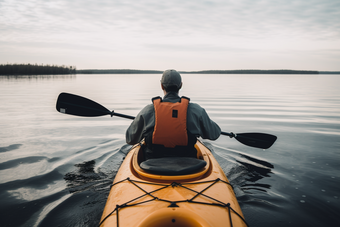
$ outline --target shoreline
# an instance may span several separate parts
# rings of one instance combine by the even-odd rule
[[[184,74],[307,74],[305,75],[312,74],[312,75],[319,74],[339,74],[340,76],[340,71],[326,71],[304,70],[289,70],[283,69],[281,70],[213,70],[191,71],[178,71],[179,73]],[[121,69],[86,69],[84,70],[78,70],[77,69],[76,74],[162,74],[163,72],[164,71],[154,70],[143,70]]]
[[[24,64],[20,65],[0,65],[0,76],[4,76],[43,75],[65,75],[88,74],[162,74],[164,71],[156,70],[147,70],[125,69],[78,69],[74,66],[66,67],[68,66],[42,65],[33,65],[29,64],[25,65]],[[305,70],[293,70],[287,69],[269,70],[247,69],[241,70],[212,70],[190,71],[179,71],[179,73],[184,74],[303,74],[307,75],[324,74],[339,74],[340,76],[340,71],[327,71]]]

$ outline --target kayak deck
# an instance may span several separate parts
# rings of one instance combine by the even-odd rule
[[[143,160],[142,153],[139,145],[134,146],[128,154],[117,174],[105,206],[101,221],[100,226],[137,226],[141,227],[172,226],[206,227],[211,226],[247,226],[240,208],[232,188],[219,165],[209,150],[201,142],[197,142],[196,147],[198,151],[198,158],[204,160],[207,164],[197,172],[185,175],[178,175],[174,176],[153,174],[145,171],[140,168],[140,164]]]

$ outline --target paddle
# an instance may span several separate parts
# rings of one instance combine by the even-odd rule
[[[103,115],[117,116],[130,119],[134,119],[134,117],[122,114],[116,113],[113,112],[115,111],[109,111],[108,109],[101,105],[91,100],[77,95],[66,93],[61,93],[58,97],[56,108],[60,113],[63,113],[77,116],[90,117],[105,116]]]
[[[276,140],[277,138],[276,136],[264,133],[240,133],[236,134],[232,133],[227,133],[222,131],[221,134],[229,136],[230,138],[234,138],[241,143],[245,145],[258,148],[267,149],[271,147]]]
[[[127,115],[116,113],[114,111],[110,111],[103,106],[91,100],[77,95],[66,93],[61,93],[58,97],[56,105],[57,112],[78,116],[89,117],[94,117],[108,115],[121,117],[129,119],[134,119],[135,117]],[[276,141],[277,137],[273,135],[262,133],[241,133],[237,134],[224,132],[221,132],[221,134],[234,138],[241,143],[249,146],[258,148],[267,149],[272,146],[275,141]]]

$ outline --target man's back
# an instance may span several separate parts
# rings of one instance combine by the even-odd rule
[[[205,110],[197,104],[193,103],[189,103],[187,115],[187,129],[189,132],[197,137],[201,137],[205,139],[216,140],[220,135],[221,131],[218,125],[210,119]],[[132,145],[137,143],[147,136],[147,134],[154,130],[155,122],[155,113],[153,103],[143,108],[141,112],[137,115],[135,119],[127,130],[126,133],[126,142]],[[163,102],[170,102],[175,103],[180,101],[180,98],[177,93],[173,92],[168,92],[164,97]]]

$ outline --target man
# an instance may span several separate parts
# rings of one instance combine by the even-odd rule
[[[126,142],[132,145],[138,143],[144,138],[146,143],[145,151],[146,159],[174,156],[191,157],[196,157],[197,152],[194,146],[199,136],[205,139],[215,140],[221,135],[221,130],[217,124],[211,120],[204,109],[197,104],[189,102],[189,99],[185,97],[179,97],[178,93],[182,86],[182,80],[180,74],[175,70],[165,70],[161,79],[161,87],[164,93],[164,98],[157,97],[152,99],[153,103],[144,107],[136,117],[129,127],[126,132]]]

